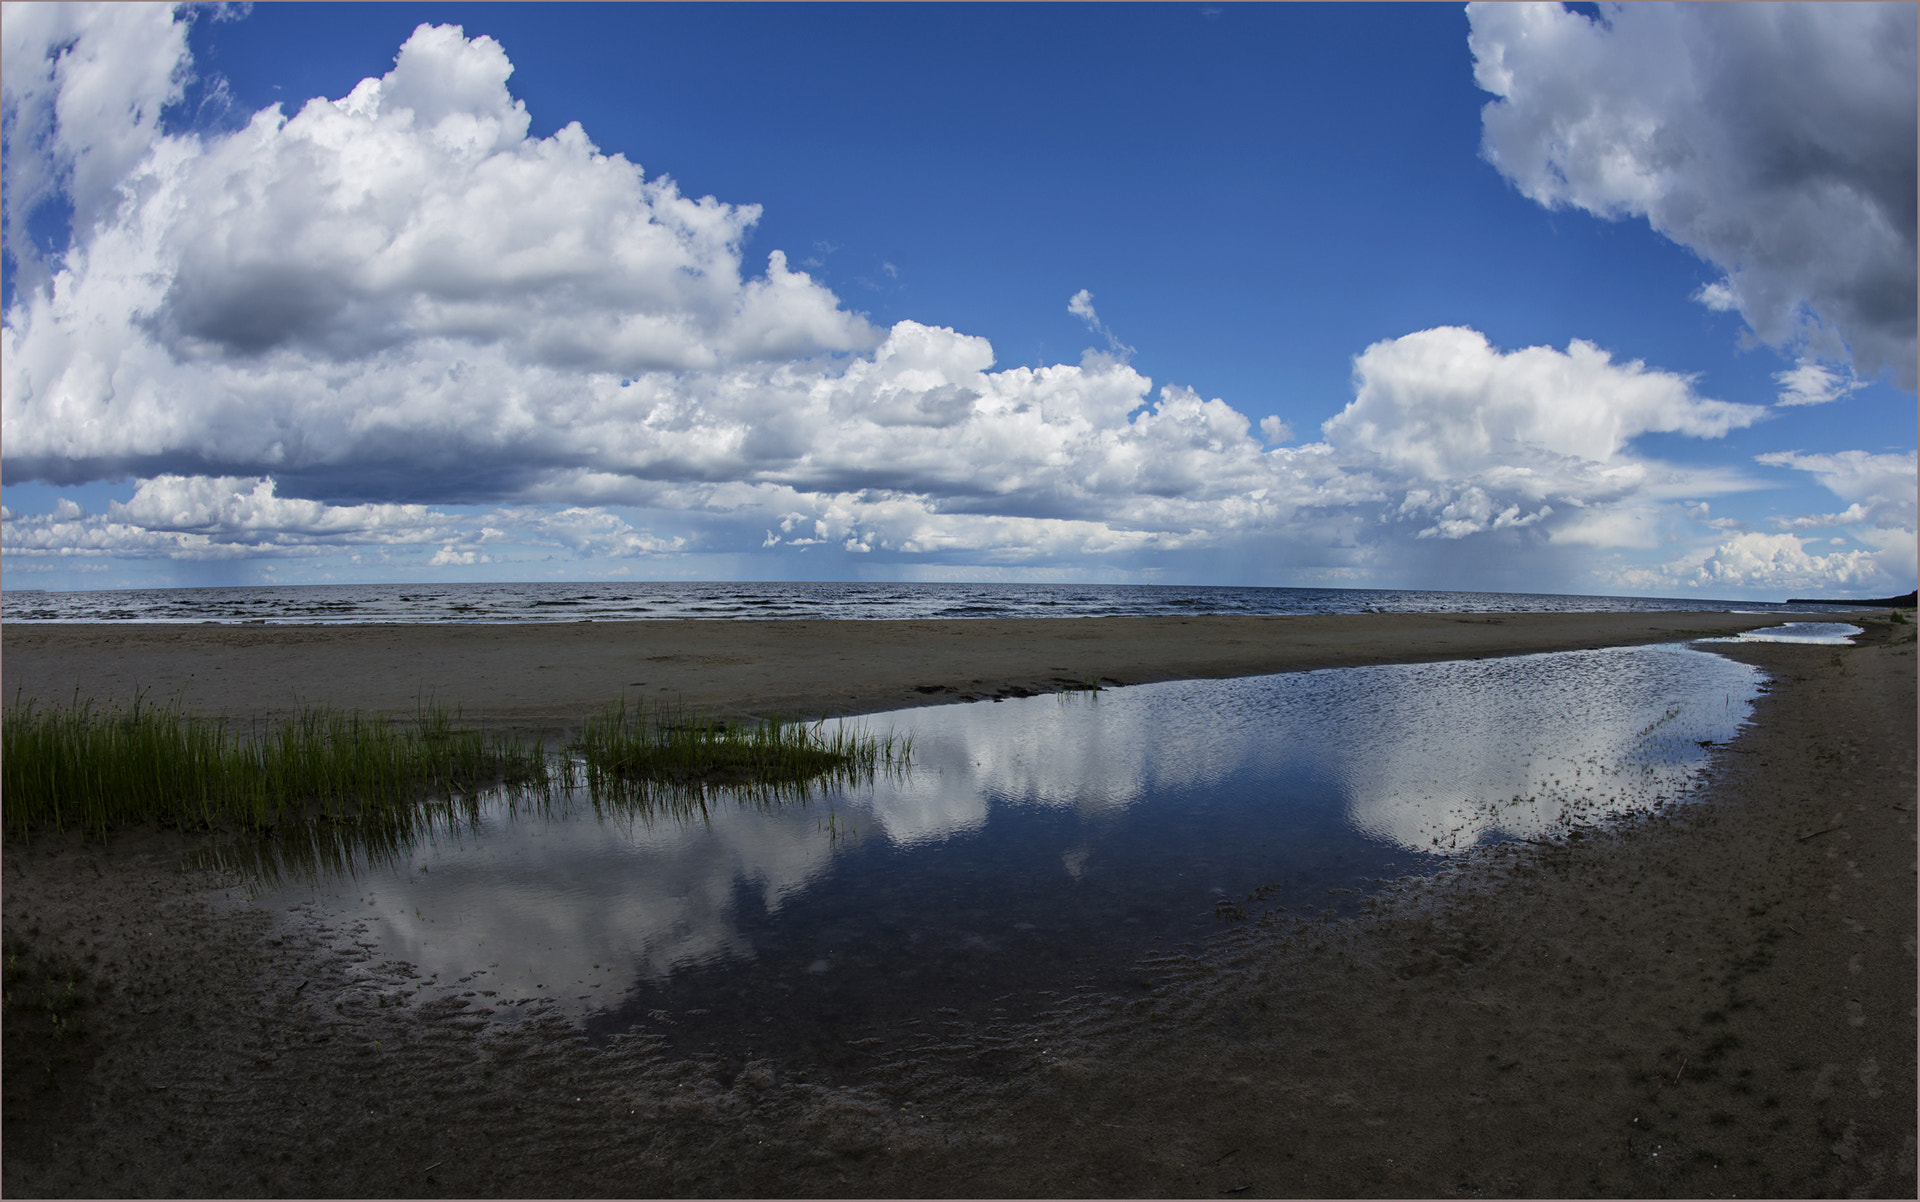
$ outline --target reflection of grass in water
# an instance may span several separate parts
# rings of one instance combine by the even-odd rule
[[[237,730],[222,720],[187,714],[178,701],[156,706],[137,698],[131,705],[97,708],[90,702],[61,707],[16,702],[4,715],[0,767],[0,799],[7,837],[22,838],[37,830],[77,829],[97,837],[117,826],[150,821],[169,827],[265,834],[285,828],[403,830],[416,820],[419,804],[430,796],[456,796],[497,784],[545,786],[551,767],[539,747],[456,727],[456,715],[444,707],[423,706],[410,721],[314,706],[285,719]]]
[[[1087,701],[1097,700],[1097,694],[1105,691],[1104,678],[1096,674],[1088,674],[1079,678],[1055,677],[1056,690],[1054,694],[1061,705],[1068,706]]]
[[[906,767],[911,739],[874,736],[844,724],[759,722],[730,723],[686,709],[631,707],[618,701],[587,721],[581,737],[560,754],[550,757],[537,786],[507,789],[509,818],[527,810],[549,816],[582,785],[597,816],[619,820],[704,822],[713,803],[726,800],[764,810],[808,801],[821,786],[856,786]],[[193,866],[237,870],[263,882],[345,876],[404,863],[419,839],[477,831],[482,819],[480,799],[467,792],[406,807],[372,822],[350,818],[322,820],[286,828],[269,838],[209,850],[193,859]],[[823,828],[835,841],[855,834],[848,822],[831,816]]]
[[[331,878],[359,876],[360,872],[395,867],[407,861],[418,842],[439,835],[478,831],[482,821],[480,795],[471,792],[432,798],[368,815],[323,817],[282,826],[243,841],[223,843],[188,854],[186,869],[239,872],[268,888],[290,880],[315,881]],[[504,785],[511,815],[525,807],[544,814],[551,811],[555,795],[550,783],[536,786]]]
[[[692,710],[628,705],[623,698],[589,720],[574,747],[583,760],[586,783],[594,805],[644,817],[667,816],[689,819],[704,816],[709,802],[723,795],[761,808],[806,799],[820,786],[854,786],[872,781],[877,771],[902,769],[910,756],[911,740],[890,735],[881,738],[841,723],[783,723],[776,719],[731,723]]]

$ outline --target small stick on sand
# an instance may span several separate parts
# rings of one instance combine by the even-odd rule
[[[1798,837],[1798,841],[1804,841],[1840,829],[1842,824],[1827,828],[1804,835]]]

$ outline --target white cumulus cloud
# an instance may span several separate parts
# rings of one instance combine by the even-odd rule
[[[1843,452],[1827,454],[1769,453],[1755,457],[1762,465],[1800,470],[1848,505],[1838,512],[1773,516],[1774,533],[1745,530],[1699,545],[1655,568],[1625,570],[1614,578],[1620,586],[1650,591],[1681,589],[1827,594],[1866,591],[1882,595],[1912,587],[1920,554],[1920,531],[1916,530],[1916,493],[1920,488],[1920,466],[1914,453]],[[1694,506],[1694,519],[1709,527],[1727,531],[1729,523],[1706,520],[1707,506]],[[1846,537],[1814,538],[1789,532],[1845,530]],[[1822,542],[1837,549],[1822,553],[1814,549]]]
[[[1693,571],[1701,586],[1708,588],[1762,588],[1779,591],[1814,590],[1888,584],[1892,580],[1880,567],[1871,551],[1844,550],[1822,555],[1808,551],[1806,541],[1787,533],[1740,533],[1713,549]]]
[[[924,321],[877,329],[774,249],[755,276],[743,254],[758,208],[683,196],[671,180],[597,148],[577,123],[536,139],[503,46],[452,27],[421,25],[400,48],[391,70],[336,97],[262,110],[230,131],[166,135],[153,119],[191,72],[180,15],[153,7],[46,13],[7,23],[6,170],[9,254],[22,237],[18,214],[60,195],[94,214],[20,283],[0,334],[0,451],[10,484],[135,479],[133,498],[101,513],[6,514],[1,544],[10,558],[215,558],[325,555],[358,547],[420,567],[502,566],[547,556],[621,561],[711,553],[869,557],[894,564],[1019,568],[1188,562],[1362,584],[1371,572],[1506,564],[1517,547],[1572,581],[1579,548],[1651,547],[1685,517],[1676,503],[1760,485],[1750,474],[1663,462],[1636,447],[1649,433],[1716,439],[1767,412],[1701,395],[1693,380],[1586,343],[1501,350],[1467,327],[1434,328],[1375,343],[1355,358],[1353,400],[1303,446],[1286,423],[1139,373],[1083,289],[1066,306],[1107,343],[1075,363],[1001,368],[987,339]],[[1849,459],[1778,462],[1851,487]],[[1834,384],[1816,366],[1790,384],[1806,395]]]
[[[1355,400],[1323,426],[1323,435],[1344,459],[1377,465],[1409,484],[1397,513],[1434,519],[1420,534],[1454,539],[1480,531],[1544,522],[1556,503],[1563,509],[1665,494],[1677,469],[1637,457],[1630,448],[1635,437],[1651,432],[1675,432],[1711,439],[1759,420],[1765,409],[1698,396],[1687,377],[1650,368],[1638,361],[1619,363],[1597,346],[1575,339],[1564,351],[1538,346],[1503,353],[1472,329],[1445,326],[1374,344],[1354,360]],[[1685,473],[1695,493],[1740,486],[1737,480],[1712,481],[1709,473]]]
[[[341,506],[277,495],[274,482],[264,478],[162,476],[139,481],[130,500],[109,502],[105,514],[90,515],[70,499],[62,498],[48,515],[0,515],[0,539],[9,555],[32,559],[73,556],[212,560],[245,557],[313,556],[367,547],[390,551],[444,544],[428,564],[495,562],[474,549],[493,543],[530,548],[561,548],[583,558],[625,558],[673,553],[685,545],[682,537],[659,537],[599,508],[572,507],[557,511],[511,508],[459,515],[416,504],[364,504]]]
[[[1498,98],[1483,108],[1483,154],[1528,197],[1550,208],[1573,206],[1607,218],[1645,217],[1656,231],[1694,251],[1723,274],[1699,295],[1709,307],[1738,311],[1766,344],[1850,360],[1868,378],[1887,370],[1909,390],[1916,380],[1916,10],[1912,4],[1605,4],[1599,21],[1552,3],[1468,5],[1476,83]]]
[[[289,118],[275,105],[229,136],[158,137],[117,183],[118,208],[97,230],[81,227],[48,287],[28,290],[8,313],[4,336],[5,438],[9,466],[53,479],[125,471],[213,470],[381,474],[379,448],[399,435],[428,436],[450,461],[512,444],[538,451],[538,428],[574,429],[581,419],[628,419],[617,398],[620,378],[749,365],[871,347],[879,335],[775,251],[760,278],[744,276],[739,249],[759,210],[682,197],[672,182],[595,148],[576,123],[543,140],[527,137],[528,114],[505,88],[512,66],[494,41],[424,25],[403,45],[392,71],[336,101],[315,98]],[[33,156],[9,137],[9,168]]]
[[[190,72],[184,22],[176,20],[170,5],[146,3],[9,4],[0,23],[0,107],[4,108],[6,150],[5,242],[18,288],[44,285],[48,267],[22,227],[38,208],[63,197],[72,208],[72,225],[83,230],[112,215],[122,183],[159,137],[161,111],[181,98]]]

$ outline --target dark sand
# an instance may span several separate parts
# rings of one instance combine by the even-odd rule
[[[1152,986],[1125,997],[1082,992],[1018,1026],[960,1022],[864,1047],[831,1079],[778,1062],[669,1057],[650,1035],[592,1050],[561,1021],[500,1029],[484,1016],[486,998],[424,987],[403,965],[375,962],[350,936],[251,910],[214,881],[173,871],[194,836],[129,830],[100,845],[59,837],[4,849],[4,932],[30,987],[46,958],[81,976],[80,1037],[52,1038],[44,1013],[9,1006],[5,1031],[3,1191],[25,1195],[594,1196],[1650,1196],[1915,1196],[1915,659],[1910,627],[1858,612],[1862,647],[1722,646],[1775,676],[1750,730],[1715,754],[1710,784],[1698,799],[1606,835],[1482,849],[1433,881],[1402,883],[1355,921],[1228,924],[1214,945],[1146,966]],[[1050,687],[1054,678],[1158,679],[1667,640],[1776,621],[1709,614],[872,623],[665,623],[618,627],[395,628],[14,627],[5,632],[5,694],[58,699],[188,687],[195,706],[241,716],[284,707],[284,697],[406,709],[421,685],[491,725],[560,731],[624,686],[738,711],[846,712]]]

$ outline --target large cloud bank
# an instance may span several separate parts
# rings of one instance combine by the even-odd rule
[[[1711,440],[1761,419],[1765,409],[1700,396],[1691,380],[1585,343],[1501,350],[1471,328],[1436,328],[1377,343],[1354,358],[1354,398],[1310,443],[1288,446],[1289,426],[1142,376],[1082,290],[1068,304],[1108,346],[1072,364],[999,369],[985,339],[913,320],[878,329],[776,251],[749,265],[743,250],[759,209],[683,196],[671,180],[597,148],[577,123],[534,138],[502,46],[452,27],[419,27],[386,75],[288,114],[275,105],[229,133],[166,133],[158,118],[191,73],[181,21],[164,6],[58,7],[5,22],[7,242],[16,290],[0,338],[0,431],[8,480],[67,484],[134,476],[135,496],[103,513],[4,514],[10,561],[364,555],[426,567],[506,563],[552,553],[613,564],[709,551],[786,557],[818,552],[914,565],[1049,569],[1231,563],[1238,577],[1381,584],[1422,565],[1459,575],[1524,554],[1537,582],[1600,583],[1574,571],[1593,548],[1646,548],[1702,498],[1756,485],[1751,475],[1678,466],[1640,454],[1634,440],[1657,432]],[[71,203],[71,243],[41,249],[24,233],[38,208]],[[1821,465],[1774,464],[1841,480]],[[1867,552],[1854,578],[1880,571]]]
[[[1890,371],[1906,389],[1914,387],[1916,355],[1916,7],[1911,4],[1607,4],[1599,21],[1552,4],[1469,4],[1476,82],[1498,98],[1484,108],[1484,154],[1528,197],[1548,207],[1573,206],[1608,218],[1641,217],[1724,273],[1699,295],[1711,307],[1738,311],[1761,340],[1776,347],[1850,360],[1867,376]]]

